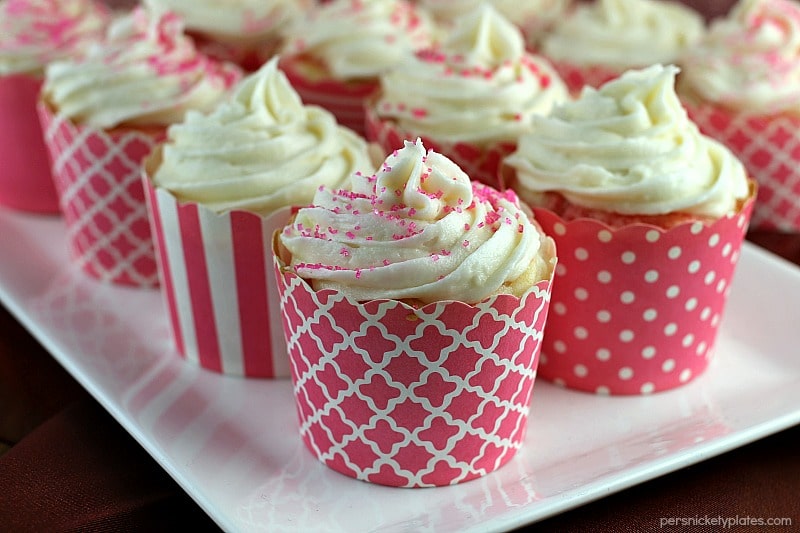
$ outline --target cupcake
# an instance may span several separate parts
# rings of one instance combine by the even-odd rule
[[[164,138],[168,125],[181,120],[188,109],[211,110],[241,74],[235,66],[218,63],[197,52],[190,39],[183,35],[180,21],[172,13],[150,19],[144,10],[138,9],[112,23],[105,39],[89,48],[83,57],[52,62],[47,66],[39,110],[46,144],[53,162],[53,176],[68,230],[68,245],[71,257],[87,274],[104,281],[137,286],[154,286],[157,282],[157,272],[140,175],[140,163],[158,141]]]
[[[365,141],[350,130],[338,125],[330,113],[316,106],[305,106],[277,66],[277,56],[240,82],[230,96],[207,115],[197,111],[188,112],[184,121],[169,127],[167,140],[157,147],[145,163],[145,180],[165,297],[177,350],[184,358],[212,371],[249,377],[288,377],[288,361],[281,323],[269,244],[273,231],[287,222],[290,206],[309,204],[320,186],[337,187],[355,171],[373,169]]]
[[[340,123],[364,136],[364,100],[377,90],[380,76],[395,66],[409,52],[429,46],[434,40],[434,27],[426,12],[405,0],[333,0],[315,7],[288,29],[285,37],[286,43],[282,50],[281,67],[305,103],[319,105],[331,111]]]
[[[590,3],[580,4],[565,17],[556,22],[549,33],[542,38],[539,53],[551,60],[573,94],[579,92],[584,85],[597,87],[630,69],[640,69],[657,63],[664,64],[676,63],[682,53],[700,39],[705,29],[704,18],[694,10],[671,0],[597,0]]]
[[[282,42],[282,31],[286,25],[301,17],[303,13],[315,4],[312,0],[143,0],[143,4],[152,10],[160,12],[169,11],[176,13],[184,21],[187,33],[194,38],[200,51],[216,59],[234,62],[249,71],[255,70],[277,52]]]
[[[36,104],[43,78],[44,67],[53,60],[80,55],[89,43],[102,37],[103,26],[108,23],[110,15],[104,6],[91,0],[6,0],[0,3],[0,118],[3,124],[0,135],[0,165],[4,169],[0,176],[0,205],[30,212],[54,214],[60,212],[53,183],[47,152],[36,112]]]
[[[691,117],[704,133],[723,142],[741,159],[750,174],[759,184],[759,195],[754,209],[751,228],[800,233],[800,43],[800,3],[786,0],[741,0],[727,16],[714,21],[704,39],[696,46],[686,52],[682,60],[684,66],[678,86],[679,93]]]
[[[565,101],[568,96],[565,86],[550,64],[542,58],[526,53],[520,31],[489,5],[484,4],[458,21],[441,48],[424,50],[412,56],[381,78],[381,89],[367,108],[367,138],[378,143],[388,152],[404,140],[421,137],[426,145],[451,159],[473,179],[496,187],[500,161],[515,149],[518,137],[529,130],[531,116],[548,113],[554,104]]]
[[[310,206],[299,209],[272,242],[302,439],[310,451],[330,468],[357,479],[391,486],[416,487],[454,484],[485,475],[506,463],[523,443],[542,330],[546,319],[551,279],[556,259],[553,243],[526,214],[513,191],[501,192],[471,180],[454,162],[415,141],[391,153],[374,175],[357,172],[340,188],[320,188]]]
[[[615,394],[644,394],[677,387],[700,375],[708,365],[756,191],[742,165],[724,145],[701,134],[687,116],[674,90],[677,67],[654,65],[643,70],[631,71],[597,89],[585,88],[578,100],[556,107],[548,117],[533,117],[533,131],[520,139],[518,150],[504,161],[504,182],[529,204],[545,231],[552,234],[560,253],[550,316],[544,338],[539,376],[578,390]]]

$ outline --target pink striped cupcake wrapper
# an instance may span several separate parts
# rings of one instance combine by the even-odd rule
[[[143,189],[140,178],[142,161],[166,134],[165,128],[151,130],[119,129],[108,131],[75,124],[65,117],[53,113],[47,104],[40,103],[38,109],[45,140],[53,164],[53,179],[67,227],[67,243],[71,258],[87,275],[105,282],[141,287],[155,287],[158,283],[158,275]]]
[[[520,298],[499,294],[475,305],[446,300],[415,308],[396,300],[353,301],[342,292],[330,290],[314,291],[308,283],[289,271],[276,255],[275,266],[302,440],[311,453],[331,469],[363,481],[399,487],[422,487],[450,485],[487,475],[508,462],[524,442],[541,341],[548,310],[552,280],[541,281]]]
[[[750,176],[758,182],[759,189],[750,226],[754,229],[800,233],[800,117],[787,115],[763,116],[749,116],[733,113],[712,105],[683,102],[687,112],[703,133],[723,143],[742,161]]]
[[[46,214],[58,214],[60,210],[51,172],[50,161],[36,109],[42,78],[23,74],[0,76],[0,164],[0,205],[23,211]]]
[[[145,171],[143,178],[146,190],[162,285],[176,349],[185,359],[206,369],[224,374],[254,378],[276,378],[289,376],[287,353],[281,323],[276,285],[272,269],[269,244],[272,233],[286,223],[290,214],[290,208],[284,208],[266,217],[243,211],[218,214],[196,203],[181,203],[166,190],[154,187]]]
[[[550,313],[544,337],[539,372],[541,378],[569,388],[602,394],[623,395],[647,394],[674,388],[687,383],[704,372],[712,358],[715,340],[754,203],[755,187],[753,183],[750,197],[738,213],[720,218],[712,223],[687,222],[666,230],[648,224],[632,224],[616,229],[587,218],[566,221],[547,209],[532,208],[545,233],[554,237],[559,253]]]

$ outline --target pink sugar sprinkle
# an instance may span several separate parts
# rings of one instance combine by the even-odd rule
[[[422,118],[426,117],[428,113],[426,109],[422,108],[415,108],[411,110],[411,114],[416,118]]]
[[[523,224],[518,224],[518,226],[517,230],[520,234],[524,232],[524,228]]]
[[[540,83],[542,87],[546,89],[547,88],[551,85],[551,78],[546,75],[542,75],[540,79]]]
[[[408,215],[410,216],[414,216],[416,213],[417,212],[416,209],[412,208],[411,207],[408,211]]]
[[[347,248],[343,247],[342,247],[340,251],[340,255],[347,257],[351,256],[350,255],[350,251]]]
[[[430,255],[430,256],[433,262],[438,262],[438,261],[440,258],[438,254],[434,253]]]
[[[351,231],[347,231],[346,234],[345,234],[348,239],[355,239],[356,235]]]
[[[334,235],[338,234],[338,230],[330,226],[329,225],[327,229],[328,231],[328,232]]]
[[[464,226],[465,231],[469,231],[471,227],[469,223],[465,223]]]
[[[358,267],[355,271],[355,275],[356,279],[360,279],[361,277],[362,270],[359,268]]]
[[[392,263],[387,259],[383,259],[382,263],[383,263],[384,266],[388,266]]]
[[[470,243],[470,241],[465,239],[462,243],[462,246],[466,248],[467,247],[469,247]]]

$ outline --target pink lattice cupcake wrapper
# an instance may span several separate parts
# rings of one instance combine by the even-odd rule
[[[386,153],[390,153],[399,146],[403,146],[403,140],[414,141],[418,136],[426,147],[446,156],[458,165],[473,180],[481,182],[499,190],[500,186],[499,174],[502,161],[516,149],[516,143],[507,142],[497,143],[484,147],[464,142],[443,142],[410,132],[404,131],[391,121],[380,119],[372,106],[368,105],[366,109],[366,137],[368,141],[378,144]]]
[[[181,203],[166,190],[154,187],[146,174],[143,178],[147,192],[152,229],[156,246],[162,287],[176,349],[185,359],[206,369],[224,374],[254,378],[289,377],[289,362],[281,322],[277,288],[272,268],[270,241],[272,233],[288,221],[290,208],[282,209],[266,217],[243,211],[218,214],[196,203]]]
[[[379,87],[379,82],[376,80],[341,81],[329,78],[314,80],[304,75],[299,61],[288,58],[280,62],[281,68],[296,91],[300,96],[304,104],[315,105],[325,108],[333,114],[340,125],[350,128],[361,136],[365,136],[365,115],[364,108],[365,102]]]
[[[800,231],[800,116],[781,115],[769,116],[747,116],[730,112],[711,105],[684,102],[687,112],[703,133],[725,144],[742,161],[748,172],[759,184],[758,197],[754,207],[751,224],[752,228],[796,233]]]
[[[707,224],[698,221],[682,223],[668,230],[640,223],[614,229],[600,222],[584,218],[566,221],[551,211],[534,207],[535,217],[545,232],[553,237],[559,252],[550,314],[544,338],[539,373],[542,378],[570,388],[603,394],[627,395],[652,393],[681,386],[703,373],[712,358],[715,340],[753,205],[754,190],[740,212]]]
[[[23,211],[47,214],[57,214],[60,210],[51,172],[50,161],[36,109],[42,78],[19,74],[0,77],[0,161],[0,205]]]
[[[88,275],[106,282],[143,287],[155,287],[158,283],[158,275],[141,178],[141,162],[166,134],[164,129],[143,130],[121,129],[106,131],[75,124],[68,119],[52,112],[48,105],[41,103],[38,109],[46,144],[52,160],[54,180],[61,210],[66,221],[68,246],[71,257]]]
[[[422,487],[454,484],[486,475],[509,461],[523,444],[544,324],[547,317],[551,281],[542,281],[520,297],[498,295],[475,305],[451,301],[433,303],[417,308],[392,299],[357,303],[340,292],[330,290],[314,291],[309,284],[291,272],[276,258],[276,270],[302,440],[314,455],[333,470],[364,481],[399,487]]]
[[[623,72],[609,67],[598,65],[578,65],[563,61],[551,61],[554,67],[567,86],[570,93],[574,95],[579,94],[584,86],[588,86],[598,88],[607,82],[617,78]]]

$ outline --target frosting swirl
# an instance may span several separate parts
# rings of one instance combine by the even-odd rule
[[[707,101],[713,102],[735,110],[758,113],[800,112],[800,4],[786,0],[741,0],[726,18],[715,20],[702,42],[687,52],[683,58],[684,70],[681,76],[680,89],[685,89]]]
[[[102,38],[104,26],[110,21],[110,12],[101,4],[91,0],[4,0],[0,5],[0,75],[7,75],[17,73],[27,73],[41,75],[46,64],[54,60],[79,55],[89,43]]]
[[[520,194],[527,200],[530,193],[558,192],[575,205],[630,215],[653,215],[680,212],[701,216],[719,217],[734,210],[738,200],[748,196],[747,176],[742,165],[723,145],[699,133],[697,126],[689,120],[674,91],[674,82],[678,69],[672,66],[655,65],[639,71],[630,71],[599,89],[585,88],[578,100],[556,107],[549,117],[533,117],[533,131],[521,138],[516,152],[505,159],[505,163],[516,170]]]
[[[190,110],[184,122],[169,127],[168,141],[164,144],[162,162],[152,178],[155,185],[167,189],[180,200],[198,202],[215,211],[245,210],[265,215],[281,207],[292,205],[304,205],[310,202],[319,186],[337,186],[356,170],[372,168],[365,141],[349,130],[338,126],[330,113],[316,106],[304,106],[284,75],[276,66],[279,58],[275,57],[239,83],[230,97],[209,114]]]
[[[630,67],[645,67],[655,63],[667,64],[675,61],[686,48],[699,40],[704,30],[704,22],[699,14],[687,7],[671,1],[661,0],[598,0],[590,4],[578,5],[570,15],[555,24],[550,34],[542,39],[542,54],[556,61],[565,61],[578,65],[601,65],[620,70],[624,70]]]
[[[176,15],[168,13],[152,18],[141,8],[116,20],[109,29],[105,40],[90,47],[83,58],[59,61],[49,64],[46,70],[43,94],[59,113],[76,122],[99,128],[111,128],[119,125],[138,126],[162,126],[181,121],[187,109],[211,110],[232,85],[240,78],[240,71],[232,65],[216,62],[198,52],[190,39],[182,33],[182,24]]]
[[[502,193],[469,179],[452,161],[433,151],[426,151],[418,139],[390,155],[375,175],[353,174],[347,189],[320,188],[311,206],[300,209],[292,223],[280,233],[280,240],[291,254],[291,267],[318,290],[325,288],[340,289],[360,301],[380,298],[416,300],[425,303],[442,300],[454,300],[475,303],[499,292],[521,294],[537,282],[548,277],[554,262],[550,240],[541,235],[521,208],[513,191]]]
[[[408,52],[428,46],[432,43],[433,26],[427,15],[413,4],[405,0],[332,0],[317,7],[291,27],[286,36],[286,45],[281,54],[289,56],[304,54],[316,59],[325,66],[331,76],[337,79],[374,78],[395,66]]]
[[[381,95],[375,106],[375,111],[381,118],[395,120],[401,129],[443,141],[457,142],[464,141],[485,144],[501,141],[515,141],[520,134],[528,130],[531,115],[548,113],[554,104],[566,100],[568,96],[564,83],[546,60],[527,53],[520,31],[489,5],[483,5],[459,20],[440,49],[428,49],[410,57],[381,78]]]

